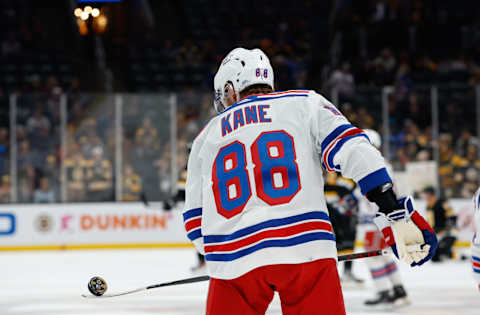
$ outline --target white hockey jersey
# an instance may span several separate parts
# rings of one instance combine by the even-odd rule
[[[472,263],[472,267],[475,279],[478,282],[480,290],[480,187],[476,192],[473,197],[474,209],[474,219],[475,233],[471,243]]]
[[[340,171],[344,177],[351,178],[358,183],[363,194],[380,185],[391,181],[385,167],[384,159],[376,148],[372,146],[363,131],[351,125],[345,117],[326,99],[312,90],[296,90],[245,97],[211,120],[194,141],[187,168],[186,207],[183,215],[187,234],[200,252],[205,254],[209,275],[214,278],[229,279],[238,277],[257,267],[275,264],[291,264],[302,263],[324,258],[337,258],[334,236],[328,215],[323,189],[322,166],[329,171]]]

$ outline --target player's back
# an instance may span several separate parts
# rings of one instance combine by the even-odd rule
[[[192,153],[199,159],[202,182],[201,204],[203,209],[201,227],[206,257],[211,275],[220,278],[233,278],[261,265],[287,263],[297,263],[336,256],[333,232],[329,220],[323,195],[323,183],[321,165],[309,124],[308,101],[320,96],[312,91],[298,90],[246,97],[210,121],[195,141]]]

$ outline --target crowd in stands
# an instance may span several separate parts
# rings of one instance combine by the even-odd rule
[[[308,0],[297,3],[283,0],[274,5],[247,0],[233,3],[207,3],[210,1],[185,1],[181,13],[188,33],[180,39],[158,39],[155,30],[148,30],[128,43],[128,50],[124,62],[127,66],[127,75],[130,80],[128,87],[135,91],[167,91],[185,86],[193,86],[197,88],[210,89],[212,80],[218,65],[227,51],[236,46],[260,48],[267,53],[273,66],[277,70],[276,83],[278,89],[290,89],[305,86],[311,68],[312,56],[312,18],[299,19],[292,13],[298,13],[305,17],[311,14],[311,4]],[[251,18],[239,19],[238,16],[252,16],[251,6],[256,6],[255,13]],[[257,31],[262,25],[262,32]]]
[[[473,88],[468,91],[452,89],[445,91],[451,96],[457,94],[462,96],[452,99],[444,95],[443,101],[439,105],[440,114],[438,143],[439,163],[438,167],[441,190],[445,197],[470,198],[478,187],[480,180],[480,156],[479,152],[480,144],[475,124],[475,101],[473,97]],[[434,152],[435,141],[432,131],[431,99],[428,91],[411,91],[406,99],[398,99],[394,92],[389,99],[390,153],[391,162],[395,171],[405,171],[407,164],[411,162],[431,161],[435,159]],[[381,107],[369,108],[367,104],[347,102],[339,105],[344,115],[353,123],[362,128],[375,129],[382,133]],[[354,95],[363,102],[368,102],[369,98],[361,95]],[[377,89],[377,99],[381,98],[381,90]],[[369,99],[375,104],[374,97]]]
[[[449,1],[436,5],[431,1],[408,0],[336,1],[330,11],[320,12],[315,1],[293,2],[284,0],[262,4],[252,0],[207,5],[208,0],[181,6],[180,16],[185,23],[185,36],[175,39],[159,39],[154,29],[136,33],[137,40],[119,45],[117,50],[106,50],[110,57],[118,57],[125,75],[124,89],[133,92],[177,92],[177,152],[176,169],[183,172],[188,155],[188,145],[212,116],[212,80],[219,63],[229,49],[240,45],[248,48],[259,47],[267,53],[275,71],[276,90],[314,88],[329,97],[336,95],[337,105],[348,119],[360,127],[382,131],[382,86],[394,87],[388,98],[390,134],[389,140],[391,162],[396,171],[404,171],[408,163],[435,159],[434,149],[438,148],[439,176],[442,192],[447,197],[470,197],[480,181],[480,141],[477,137],[474,85],[480,83],[480,24],[474,18],[477,9],[451,11]],[[44,52],[33,55],[30,63],[17,58],[26,51],[34,52],[46,39],[45,25],[30,16],[29,6],[10,0],[5,7],[0,6],[6,26],[0,39],[0,58],[8,61],[0,64],[0,107],[9,108],[9,92],[17,92],[16,142],[17,146],[17,201],[22,202],[52,202],[62,200],[62,185],[66,184],[66,201],[107,201],[116,199],[116,163],[122,164],[122,200],[134,201],[144,196],[151,200],[162,200],[172,191],[172,150],[169,100],[165,95],[136,94],[124,96],[122,114],[122,160],[116,160],[115,101],[113,96],[88,94],[82,87],[86,84],[73,74],[71,64],[53,61]],[[11,201],[11,131],[8,111],[0,111],[0,202]],[[438,84],[439,132],[437,147],[432,121],[430,86]],[[62,148],[60,97],[64,92],[67,96],[67,125],[65,153]],[[240,17],[251,16],[254,7],[254,18],[244,19]]]

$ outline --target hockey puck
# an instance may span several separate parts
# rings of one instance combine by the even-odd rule
[[[96,296],[100,296],[104,294],[107,290],[107,286],[106,282],[103,278],[95,276],[90,279],[88,283],[88,289],[92,294]]]

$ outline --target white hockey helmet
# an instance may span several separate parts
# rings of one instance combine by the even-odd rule
[[[380,149],[382,143],[381,141],[381,137],[378,132],[372,129],[364,129],[365,134],[367,135],[370,140],[371,144],[377,148],[378,149]]]
[[[274,75],[272,67],[268,58],[263,51],[257,48],[250,50],[243,48],[234,48],[223,60],[214,78],[214,89],[215,93],[214,106],[218,113],[227,108],[227,104],[225,104],[225,86],[229,83],[232,85],[238,101],[240,99],[239,95],[241,91],[250,86],[257,84],[265,84],[274,89]]]

